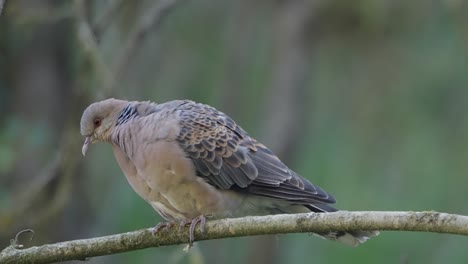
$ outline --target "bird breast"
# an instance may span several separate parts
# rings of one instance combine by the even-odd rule
[[[211,216],[218,218],[228,216],[231,205],[235,206],[236,200],[225,198],[230,198],[205,181],[202,177],[197,176],[193,163],[186,156],[175,141],[157,140],[143,144],[139,144],[134,150],[131,158],[126,157],[118,145],[113,146],[114,153],[117,160],[128,181],[135,191],[145,200],[165,219],[171,221],[178,221],[202,215]]]

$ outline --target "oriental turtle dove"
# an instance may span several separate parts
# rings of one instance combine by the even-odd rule
[[[82,150],[85,155],[89,145],[96,142],[107,142],[111,144],[116,159],[131,186],[147,202],[165,219],[170,222],[191,223],[189,244],[193,243],[193,231],[198,221],[203,231],[205,216],[214,219],[253,215],[288,214],[310,212],[332,212],[337,210],[329,205],[335,203],[335,199],[329,194],[288,168],[268,148],[251,137],[228,116],[212,107],[187,100],[177,100],[159,104],[148,102],[127,101],[114,99],[108,99],[91,104],[84,112],[81,121],[81,134],[86,138]],[[361,231],[347,232],[339,231],[319,234],[328,239],[337,240],[349,245],[356,246],[379,233],[372,231]]]

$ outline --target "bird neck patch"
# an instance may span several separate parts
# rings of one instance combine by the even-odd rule
[[[130,103],[120,112],[120,113],[117,119],[116,126],[117,124],[117,126],[125,123],[132,118],[139,115],[135,105]]]

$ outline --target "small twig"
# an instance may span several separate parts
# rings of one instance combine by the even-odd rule
[[[138,22],[136,27],[131,33],[127,41],[124,46],[123,50],[120,52],[121,56],[117,58],[112,68],[116,79],[115,82],[118,83],[120,78],[122,77],[126,70],[132,57],[134,57],[136,52],[141,44],[142,44],[150,29],[159,25],[163,20],[166,15],[175,7],[178,2],[177,0],[161,0],[152,5],[145,14],[143,14],[141,18]]]
[[[59,170],[63,159],[62,155],[62,151],[58,150],[55,154],[53,158],[31,182],[25,186],[22,186],[21,190],[16,192],[15,199],[15,206],[4,210],[0,210],[0,217],[7,216],[11,219],[15,219],[19,216],[23,215],[33,205],[35,200],[40,196],[51,181],[56,178],[58,170]]]
[[[109,68],[106,64],[103,59],[97,43],[95,34],[94,34],[90,25],[88,22],[84,13],[84,2],[79,0],[74,1],[76,20],[77,18],[77,28],[78,40],[82,47],[84,52],[88,55],[94,66],[97,72],[96,74],[102,82],[102,87],[112,87],[114,84],[114,78]]]
[[[122,5],[123,1],[121,0],[116,0],[114,1],[110,1],[109,5],[105,8],[105,9],[95,20],[92,27],[94,29],[95,35],[98,41],[101,39],[102,35],[107,28],[108,28],[112,21],[115,15],[118,13],[119,9]]]
[[[413,231],[455,234],[468,236],[468,216],[440,213],[431,211],[425,212],[354,212],[341,211],[332,213],[312,213],[281,215],[259,216],[208,221],[205,227],[205,234],[201,233],[199,229],[195,230],[195,237],[197,241],[212,239],[270,234],[324,232],[332,230],[338,231],[377,230]],[[50,263],[69,260],[82,260],[92,257],[113,254],[152,247],[156,247],[188,243],[188,228],[181,229],[177,228],[172,228],[167,232],[159,232],[153,235],[153,228],[144,229],[131,232],[101,237],[63,242],[18,250],[10,246],[0,252],[0,264],[6,264],[13,263],[17,264],[24,263]],[[370,242],[378,243],[378,239],[374,239]]]
[[[102,89],[104,95],[108,96],[112,94],[112,89],[122,78],[131,60],[151,29],[158,26],[169,12],[179,2],[176,0],[165,0],[157,1],[142,15],[140,20],[136,24],[135,28],[128,37],[126,42],[123,47],[122,51],[117,52],[122,55],[117,57],[111,67],[107,66],[102,57],[98,46],[96,34],[99,36],[102,32],[103,26],[109,24],[111,19],[119,9],[121,2],[116,2],[110,7],[105,12],[97,21],[97,33],[94,33],[92,28],[84,14],[83,1],[75,0],[75,5],[79,38],[83,48],[90,56],[98,71],[97,75],[102,77],[103,82]]]
[[[29,241],[32,241],[34,237],[35,232],[31,229],[26,229],[21,231],[16,234],[15,238],[10,240],[10,245],[16,249],[21,249],[25,247],[23,245],[19,243],[19,236],[25,233],[31,233],[31,237],[30,237]]]

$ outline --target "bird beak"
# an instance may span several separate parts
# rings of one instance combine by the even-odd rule
[[[86,156],[86,153],[89,146],[89,144],[91,144],[93,140],[92,136],[87,136],[85,139],[84,143],[82,147],[82,152],[83,156]]]

